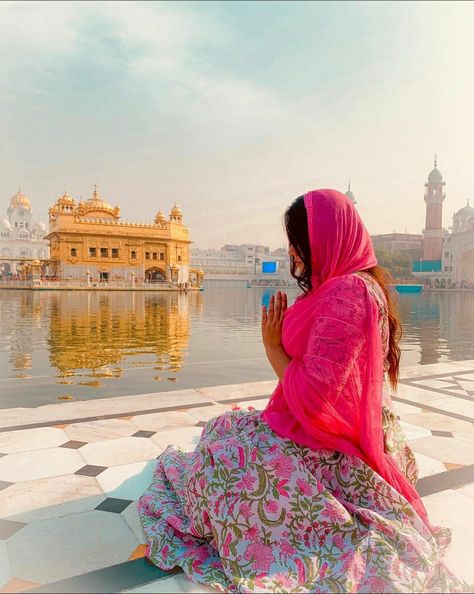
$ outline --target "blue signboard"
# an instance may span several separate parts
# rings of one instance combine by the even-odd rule
[[[277,273],[278,269],[278,262],[276,261],[265,261],[267,262],[262,262],[262,273],[267,274],[273,274]]]

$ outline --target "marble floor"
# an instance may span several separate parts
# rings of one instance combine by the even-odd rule
[[[0,410],[0,592],[202,592],[204,588],[195,585],[178,572],[163,572],[144,559],[145,540],[134,503],[151,481],[155,460],[167,445],[172,443],[186,450],[194,449],[206,420],[234,407],[262,409],[276,381],[264,381],[82,402],[68,402],[29,409],[19,408]],[[402,380],[393,404],[417,457],[421,473],[418,487],[434,523],[453,528],[453,542],[447,555],[447,563],[459,576],[474,583],[474,566],[471,561],[471,536],[474,530],[474,360],[402,369]]]

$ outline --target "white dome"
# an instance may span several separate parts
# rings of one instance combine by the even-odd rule
[[[34,228],[42,231],[46,231],[46,226],[44,222],[40,220],[35,223]]]
[[[474,208],[471,207],[468,199],[467,205],[455,213],[456,218],[465,218],[469,217],[474,214]]]

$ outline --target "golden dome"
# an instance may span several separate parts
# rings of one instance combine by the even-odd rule
[[[172,217],[182,217],[182,212],[180,208],[179,208],[176,203],[175,205],[172,209],[170,215]]]
[[[101,218],[109,218],[108,214],[114,218],[120,218],[120,207],[114,207],[104,200],[97,191],[97,186],[94,186],[94,191],[91,197],[87,201],[79,203],[79,214],[86,215],[97,212],[101,213]]]
[[[155,223],[157,224],[166,222],[166,218],[161,208],[160,208],[158,212],[155,217]]]
[[[57,203],[63,205],[71,205],[71,206],[75,205],[75,201],[73,197],[68,194],[67,190],[65,190],[64,194],[59,198],[58,199]]]
[[[85,202],[85,206],[89,209],[98,209],[113,210],[113,207],[103,199],[100,195],[97,190],[97,186],[94,186],[94,191],[92,196]]]
[[[31,211],[31,204],[29,198],[21,192],[20,188],[17,193],[12,197],[10,201],[10,206],[12,209],[19,208],[23,208]]]

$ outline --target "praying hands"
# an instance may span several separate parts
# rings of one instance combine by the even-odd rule
[[[281,342],[284,313],[287,308],[287,295],[279,291],[276,296],[272,295],[268,311],[264,305],[262,307],[262,318],[261,323],[262,335],[262,339],[268,359],[278,377],[282,381],[284,372],[291,359],[287,354],[284,349]]]

